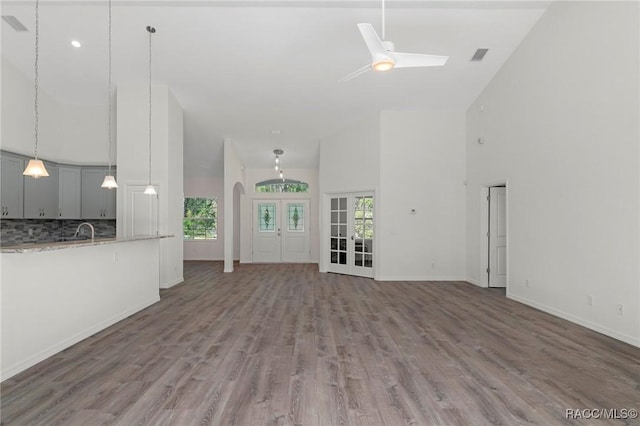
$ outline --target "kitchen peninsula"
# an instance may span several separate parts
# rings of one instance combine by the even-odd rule
[[[104,239],[19,245],[2,247],[0,256],[1,268],[0,278],[2,335],[1,362],[1,381],[6,379],[131,315],[159,301],[160,263],[160,241],[173,235],[154,236]]]

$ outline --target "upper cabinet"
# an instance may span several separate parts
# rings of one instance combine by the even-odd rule
[[[60,166],[58,171],[59,175],[59,202],[58,219],[81,219],[81,168],[72,166]]]
[[[54,219],[58,217],[58,199],[59,193],[58,166],[52,163],[45,162],[45,166],[50,176],[36,179],[28,176],[24,176],[24,218],[35,219]]]
[[[0,156],[1,164],[1,186],[0,190],[1,202],[1,219],[116,219],[116,191],[100,187],[108,171],[108,167],[84,166],[77,166],[44,162],[50,176],[36,179],[22,175],[27,157],[2,151]],[[111,169],[115,176],[115,168]]]
[[[24,169],[24,161],[22,158],[9,155],[3,153],[1,160],[1,177],[1,186],[0,190],[1,198],[1,219],[23,218],[23,177],[22,173]]]
[[[81,187],[81,213],[83,219],[116,219],[116,190],[103,188],[100,186],[108,172],[108,168],[104,167],[82,168]],[[115,177],[115,172],[112,167],[112,171]]]

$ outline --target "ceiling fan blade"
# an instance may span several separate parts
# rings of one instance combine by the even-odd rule
[[[378,36],[375,30],[371,24],[365,23],[359,23],[358,27],[365,42],[373,58],[374,57],[384,56],[389,57],[385,49],[381,40]]]
[[[401,53],[396,52],[392,54],[395,61],[395,68],[419,67],[442,66],[446,63],[449,57],[448,56],[428,55],[423,54]]]
[[[372,65],[368,64],[364,66],[351,73],[344,77],[339,80],[340,83],[346,82],[366,72],[370,69],[371,69],[371,66]]]

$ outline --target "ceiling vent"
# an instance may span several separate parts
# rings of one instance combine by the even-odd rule
[[[478,48],[471,59],[471,61],[482,61],[489,49],[483,48]]]
[[[16,32],[23,32],[28,31],[26,27],[14,16],[8,15],[3,15],[2,18],[5,22],[9,24]]]

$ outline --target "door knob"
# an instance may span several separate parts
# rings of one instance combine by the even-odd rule
[[[352,234],[351,239],[352,240],[354,240],[354,236]]]

